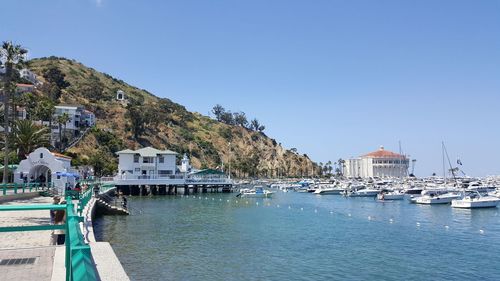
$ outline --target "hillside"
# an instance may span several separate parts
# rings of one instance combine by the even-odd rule
[[[107,74],[99,72],[75,61],[62,58],[51,57],[31,60],[28,67],[44,82],[43,73],[49,67],[57,67],[65,76],[66,86],[57,98],[57,102],[67,104],[80,104],[95,113],[97,121],[96,129],[91,130],[78,145],[70,149],[68,153],[76,157],[75,162],[85,164],[94,156],[103,159],[109,170],[117,165],[113,152],[126,148],[135,149],[145,146],[153,146],[160,149],[168,149],[190,155],[192,164],[195,168],[220,167],[222,162],[227,164],[230,158],[235,176],[276,176],[278,172],[283,175],[292,176],[306,175],[318,167],[305,155],[299,155],[284,148],[278,143],[261,132],[252,131],[240,126],[227,125],[200,114],[187,111],[185,107],[165,98],[160,98],[146,91],[132,86]],[[116,93],[119,89],[126,93],[126,102],[116,101]],[[41,90],[38,94],[49,95],[48,90]]]

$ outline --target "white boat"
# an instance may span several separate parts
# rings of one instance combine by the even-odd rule
[[[340,195],[344,190],[343,188],[335,187],[327,187],[329,188],[317,189],[314,192],[314,194],[321,195]]]
[[[390,192],[383,192],[378,194],[377,197],[378,200],[383,200],[381,201],[390,200],[403,200],[405,195],[404,192],[397,191],[394,191]]]
[[[500,203],[500,199],[496,197],[490,196],[484,196],[477,192],[472,192],[460,199],[453,200],[451,205],[455,208],[465,208],[469,209],[476,208],[492,208],[496,207]]]
[[[380,190],[375,189],[371,189],[365,188],[366,189],[362,189],[353,191],[348,191],[346,195],[346,196],[351,197],[376,197]]]
[[[415,198],[414,203],[421,204],[425,204],[429,205],[436,204],[448,204],[452,202],[452,201],[461,197],[459,194],[452,193],[438,194],[434,194],[430,193],[432,194],[425,195]]]
[[[271,198],[274,193],[268,190],[266,190],[261,187],[257,187],[253,189],[242,189],[238,195],[237,196],[237,197],[252,198]]]

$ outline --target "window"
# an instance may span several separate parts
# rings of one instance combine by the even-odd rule
[[[161,156],[161,155],[157,158],[159,159],[159,163],[164,163],[164,156]]]
[[[173,173],[173,171],[169,170],[158,170],[158,175],[172,175]]]
[[[43,153],[40,153],[40,157],[42,160],[43,156]]]
[[[143,157],[143,163],[154,163],[153,158],[154,157]]]
[[[135,172],[140,172],[142,170],[139,168],[135,168]]]
[[[140,155],[136,154],[134,156],[134,163],[138,163],[139,161],[139,156]]]

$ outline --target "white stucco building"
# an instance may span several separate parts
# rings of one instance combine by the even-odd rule
[[[34,84],[37,84],[38,82],[36,75],[30,70],[26,68],[19,70],[20,77],[29,81]]]
[[[349,159],[345,161],[344,174],[347,177],[356,177],[367,178],[374,177],[387,178],[391,177],[400,178],[407,176],[409,164],[409,159],[404,155],[385,150],[382,145],[379,150],[366,154],[357,158]]]
[[[175,175],[176,171],[176,159],[177,153],[169,150],[160,150],[150,147],[147,147],[136,150],[131,150],[129,149],[120,151],[116,153],[119,157],[118,172],[118,177],[125,179],[150,179],[169,178]]]
[[[53,182],[55,187],[61,191],[65,188],[67,184],[73,187],[76,179],[79,175],[78,172],[71,167],[71,157],[66,156],[58,153],[52,152],[45,148],[38,148],[31,153],[30,153],[27,159],[21,161],[14,173],[14,182],[18,183],[29,182],[38,182],[47,184],[48,183]]]

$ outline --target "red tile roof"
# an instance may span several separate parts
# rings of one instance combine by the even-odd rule
[[[16,84],[17,87],[34,87],[34,85],[30,84]]]
[[[50,152],[56,157],[69,159],[73,159],[71,157],[55,152]]]
[[[383,145],[379,150],[372,152],[362,156],[362,157],[367,158],[404,158],[406,157],[400,154],[385,150],[384,149]]]

